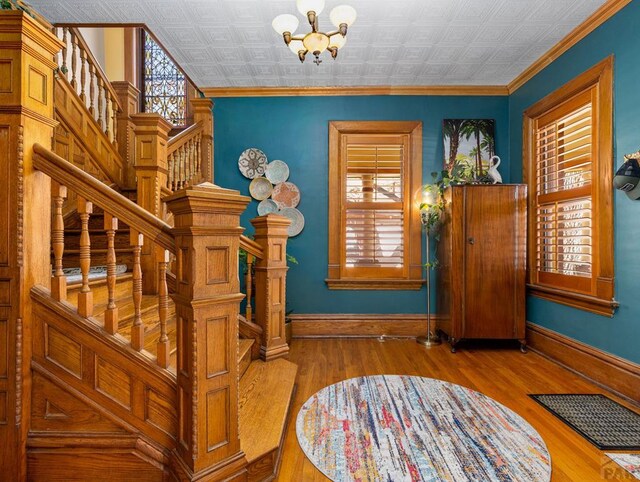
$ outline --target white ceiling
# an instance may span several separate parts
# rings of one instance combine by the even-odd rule
[[[32,5],[52,22],[79,23],[145,23],[199,87],[303,86],[408,85],[506,85],[603,4],[606,0],[327,0],[325,8],[319,18],[320,30],[330,31],[329,12],[335,6],[346,2],[356,8],[359,17],[349,31],[347,43],[334,62],[326,52],[320,67],[314,65],[308,58],[303,66],[271,27],[272,18],[281,13],[298,14],[294,0],[94,0],[29,0]],[[298,32],[308,32],[308,24],[301,17]]]

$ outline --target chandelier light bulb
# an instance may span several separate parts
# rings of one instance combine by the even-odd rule
[[[281,14],[274,18],[272,25],[274,29],[278,34],[282,35],[286,32],[293,34],[297,28],[299,24],[298,18],[293,15],[289,14]]]
[[[333,9],[330,13],[330,19],[333,25],[340,28],[342,24],[346,24],[348,28],[355,22],[357,14],[355,9],[348,5],[339,5]]]
[[[346,37],[343,36],[339,34],[335,34],[337,35],[332,35],[330,38],[329,47],[334,47],[339,49],[343,47],[346,43]]]
[[[295,39],[297,40],[292,40],[289,45],[290,50],[295,54],[298,55],[299,51],[305,51],[306,49],[302,41],[303,40],[299,40]]]
[[[305,17],[307,17],[308,12],[315,12],[316,16],[320,15],[324,8],[325,4],[325,0],[297,0],[297,7],[299,12]]]

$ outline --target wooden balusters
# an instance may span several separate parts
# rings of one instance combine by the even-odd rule
[[[118,310],[115,302],[116,268],[115,235],[118,229],[118,219],[115,217],[105,212],[104,215],[104,228],[106,232],[107,240],[107,279],[108,301],[107,307],[105,312],[104,321],[105,330],[112,335],[118,332]]]
[[[83,49],[79,48],[79,53],[81,65],[80,70],[80,84],[81,82],[80,91],[80,97],[82,101],[86,103],[86,95],[85,91],[86,87],[86,58],[85,60],[86,55]]]
[[[133,274],[132,272],[133,286],[134,319],[131,331],[131,343],[133,348],[138,351],[142,350],[144,346],[144,326],[142,322],[141,310],[142,298],[142,280],[141,257],[142,248],[144,243],[143,234],[131,230],[131,243],[133,250]]]
[[[95,116],[95,83],[96,79],[95,70],[93,64],[89,63],[89,72],[90,76],[89,85],[89,110],[91,114]]]
[[[63,34],[62,35],[62,40],[63,44],[62,51],[62,57],[61,70],[64,76],[68,78],[67,55],[67,50],[68,36],[69,30],[67,27],[63,27],[62,30]]]
[[[89,275],[91,260],[89,227],[89,219],[93,209],[92,203],[78,196],[77,203],[77,209],[81,222],[81,231],[79,251],[80,266],[82,275],[82,284],[80,292],[78,295],[78,313],[84,317],[91,317],[93,314],[93,296],[89,284]]]
[[[63,203],[67,196],[67,188],[54,182],[52,184],[52,194],[54,205],[53,210],[52,233],[51,237],[54,256],[54,271],[51,282],[51,293],[55,300],[62,301],[66,300],[67,294],[67,289],[66,278],[63,272],[64,232]]]
[[[118,132],[118,115],[119,113],[118,102],[116,98],[112,97],[112,104],[111,102],[112,110],[112,128],[113,138],[112,143],[115,148],[118,149],[118,144],[117,140]]]
[[[160,329],[160,336],[157,345],[157,364],[163,368],[168,368],[170,360],[170,344],[167,332],[167,323],[169,300],[168,289],[166,275],[170,257],[170,252],[164,249],[164,255],[159,264],[159,272],[158,293],[159,305],[158,305]]]
[[[97,105],[97,122],[100,127],[104,132],[103,115],[103,80],[99,75],[97,78],[97,88],[98,92]]]
[[[107,84],[105,83],[104,87],[105,105],[104,111],[105,123],[105,133],[108,139],[111,141],[110,124],[112,117],[109,108],[110,108],[111,100],[110,92]]]
[[[253,311],[252,307],[253,275],[253,266],[255,258],[251,253],[247,253],[246,262],[245,284],[246,296],[246,304],[245,317],[248,321],[252,321]]]
[[[174,158],[174,154],[170,154],[167,156],[168,168],[167,187],[172,191],[174,191]]]
[[[76,35],[72,29],[70,32],[70,39],[72,48],[71,59],[71,71],[72,76],[71,81],[71,85],[77,92],[77,79],[76,75],[77,67],[77,39]]]

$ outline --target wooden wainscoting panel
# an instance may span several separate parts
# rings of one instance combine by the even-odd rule
[[[532,350],[583,376],[593,382],[632,400],[636,403],[640,403],[640,365],[634,363],[585,344],[535,324],[527,322],[527,335],[528,343]]]
[[[370,337],[414,337],[427,334],[427,320],[426,315],[420,314],[295,314],[290,316],[292,323],[292,338],[322,338],[345,337],[363,338]],[[432,324],[437,325],[436,316],[431,316]]]

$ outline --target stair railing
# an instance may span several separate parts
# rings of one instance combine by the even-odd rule
[[[119,326],[118,311],[115,298],[117,278],[116,273],[117,260],[114,240],[121,220],[129,226],[133,257],[131,298],[133,302],[134,316],[129,332],[129,342],[132,349],[153,359],[162,368],[168,369],[171,349],[167,332],[167,318],[169,299],[166,276],[169,255],[176,253],[175,243],[170,226],[96,179],[40,145],[35,145],[34,167],[51,177],[54,182],[52,189],[53,206],[52,229],[53,272],[51,282],[53,298],[57,301],[68,301],[66,277],[62,268],[65,245],[63,206],[69,190],[76,194],[77,211],[81,221],[80,254],[81,287],[77,299],[77,310],[79,315],[98,323],[94,316],[93,294],[89,281],[91,262],[91,240],[89,224],[94,205],[104,210],[104,227],[107,239],[107,285],[108,297],[103,326],[108,335],[124,336],[126,332]],[[142,319],[142,286],[141,253],[144,237],[150,240],[163,253],[159,266],[158,316],[160,331],[155,347],[156,356],[145,349],[145,329]]]
[[[59,71],[69,82],[75,91],[85,104],[91,114],[111,143],[117,148],[117,114],[123,110],[118,96],[102,68],[94,56],[78,28],[72,27],[55,27],[55,33],[64,45],[62,50],[58,57]]]
[[[190,185],[197,184],[203,180],[202,171],[202,141],[204,128],[202,122],[197,122],[169,140],[167,151],[167,163],[168,167],[167,184],[167,188],[172,191],[176,191]]]

